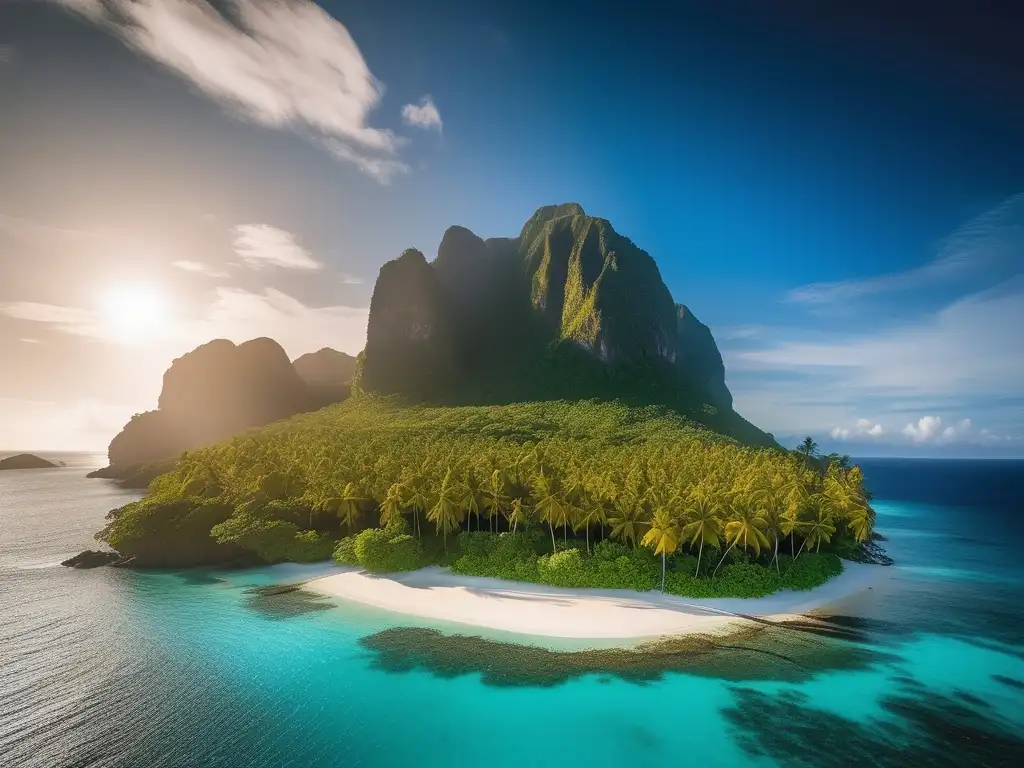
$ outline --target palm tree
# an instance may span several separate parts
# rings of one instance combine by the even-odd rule
[[[500,469],[494,469],[489,478],[484,489],[484,504],[488,511],[489,528],[493,529],[497,526],[490,524],[496,522],[496,518],[503,514],[503,510],[507,507],[509,501],[504,474]]]
[[[750,500],[742,498],[731,503],[730,519],[725,526],[725,536],[729,546],[715,570],[713,577],[733,547],[739,544],[742,549],[750,549],[754,550],[755,557],[760,554],[761,549],[770,547],[765,532],[767,528],[767,523],[759,510]]]
[[[531,512],[528,506],[524,504],[522,499],[516,498],[512,500],[509,516],[509,520],[512,525],[512,533],[516,532],[519,523],[523,523],[527,531],[531,517]]]
[[[533,492],[535,500],[535,509],[542,519],[548,523],[552,542],[553,552],[557,551],[554,533],[554,526],[567,526],[571,517],[572,509],[564,497],[561,487],[556,478],[547,476],[543,472],[534,477]]]
[[[818,454],[818,445],[811,436],[807,436],[797,447],[795,451],[804,457],[805,466],[809,465],[810,459]]]
[[[783,478],[779,475],[775,475],[768,483],[755,491],[753,497],[763,511],[771,536],[773,551],[773,561],[776,565],[777,572],[781,570],[778,561],[778,545],[787,503],[787,490]]]
[[[822,541],[829,542],[836,529],[833,521],[833,517],[826,499],[821,495],[814,495],[807,506],[809,515],[805,523],[805,538],[800,550],[801,553],[804,548],[814,546],[816,551],[820,551],[820,545]]]
[[[678,520],[664,507],[658,507],[654,512],[650,526],[642,540],[642,544],[654,550],[655,554],[661,554],[662,562],[662,575],[661,590],[664,594],[665,588],[666,554],[675,552],[679,545],[680,535]]]
[[[611,526],[610,537],[621,541],[635,548],[638,537],[646,526],[645,512],[639,499],[633,494],[628,492],[619,496],[615,501],[614,511],[607,521]]]
[[[402,508],[402,487],[400,483],[394,483],[388,489],[384,499],[380,505],[380,525],[385,528],[399,524],[403,521]]]
[[[337,512],[343,524],[345,524],[349,531],[353,530],[357,522],[363,506],[368,501],[363,492],[359,490],[354,483],[350,482],[346,484],[341,497],[337,501]]]
[[[723,530],[720,516],[721,508],[710,495],[704,492],[696,492],[691,495],[686,507],[686,523],[683,527],[681,532],[683,539],[687,541],[691,547],[695,544],[699,545],[697,567],[694,576],[698,575],[702,554],[703,546],[707,543],[714,547],[718,547]]]
[[[462,492],[460,502],[461,507],[465,514],[467,523],[466,528],[468,532],[469,524],[472,514],[477,516],[479,530],[479,523],[480,511],[484,504],[484,488],[475,472],[471,470],[466,476],[461,488]]]
[[[425,489],[425,484],[422,476],[415,476],[409,482],[405,484],[405,490],[406,494],[403,506],[411,510],[413,514],[413,525],[414,531],[419,538],[422,534],[419,522],[419,514],[424,511],[431,505]]]
[[[435,523],[437,530],[443,535],[444,549],[447,554],[447,534],[458,527],[460,511],[458,503],[459,491],[451,476],[450,467],[446,472],[434,502],[427,514],[428,520]]]

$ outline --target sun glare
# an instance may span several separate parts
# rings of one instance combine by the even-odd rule
[[[150,287],[142,285],[121,285],[110,288],[102,298],[102,312],[111,335],[123,341],[133,343],[152,340],[166,330],[167,318],[167,309],[163,297]]]

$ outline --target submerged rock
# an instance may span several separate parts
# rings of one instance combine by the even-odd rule
[[[83,569],[88,569],[111,565],[121,566],[129,564],[131,560],[130,558],[126,560],[120,553],[113,551],[102,551],[86,550],[77,555],[62,562],[61,565],[67,567]]]
[[[0,460],[0,470],[31,469],[56,468],[58,465],[31,454],[20,454],[9,457]]]

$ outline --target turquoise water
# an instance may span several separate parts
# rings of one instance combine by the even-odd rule
[[[828,646],[831,656],[792,655],[783,637],[776,656],[721,647],[687,673],[648,671],[639,681],[608,672],[564,676],[563,682],[539,686],[528,666],[509,673],[513,655],[499,653],[455,671],[441,661],[457,644],[446,637],[406,655],[365,640],[408,620],[297,593],[271,595],[254,590],[315,575],[324,567],[282,566],[255,570],[142,573],[107,568],[81,572],[58,567],[59,560],[89,545],[107,510],[135,496],[82,475],[103,457],[68,457],[68,469],[0,474],[0,763],[15,766],[440,766],[891,765],[1024,765],[1024,686],[1024,589],[1020,553],[1024,538],[1018,508],[942,506],[924,494],[920,502],[887,494],[887,466],[865,465],[869,486],[876,476],[878,524],[897,563],[886,583],[850,602],[836,619],[852,630],[852,642],[798,633],[801,647]],[[1001,538],[989,535],[1000,519],[1004,525]]]

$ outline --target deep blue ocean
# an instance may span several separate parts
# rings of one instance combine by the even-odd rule
[[[273,594],[262,587],[299,580],[329,568],[288,566],[240,571],[140,572],[107,568],[83,572],[59,567],[60,560],[89,546],[107,511],[138,496],[84,474],[104,462],[101,455],[68,455],[65,469],[0,472],[0,765],[210,768],[308,766],[771,766],[1024,766],[1024,462],[862,460],[888,553],[897,561],[877,587],[845,603],[830,619],[839,636],[772,628],[755,643],[729,642],[693,654],[683,671],[642,670],[626,673],[593,657],[581,669],[578,657],[478,642],[441,634],[408,633],[408,619],[295,593]]]

